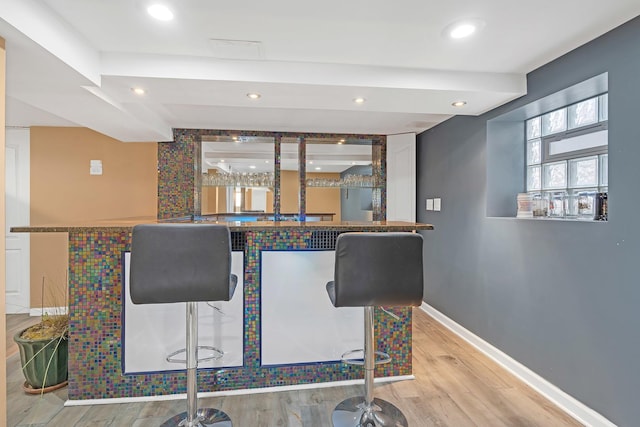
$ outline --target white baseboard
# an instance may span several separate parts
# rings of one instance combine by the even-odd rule
[[[42,308],[31,308],[29,312],[30,316],[34,317],[37,316],[42,316],[43,313],[51,315],[57,315],[68,314],[68,307],[46,307]]]
[[[423,302],[420,308],[437,321],[480,351],[552,402],[569,415],[588,427],[616,427],[616,425],[600,414],[557,387],[528,368],[452,320],[429,305]]]
[[[298,390],[323,388],[365,384],[362,378],[357,380],[352,380],[307,384],[247,389],[232,390],[212,392],[202,392],[198,393],[198,398],[253,394],[279,392]],[[77,406],[107,404],[133,403],[172,400],[182,400],[186,399],[186,394],[178,394],[134,397],[114,398],[97,399],[75,400],[69,400],[65,401],[64,406]],[[414,375],[405,375],[401,376],[380,377],[374,379],[374,383],[382,383],[416,379]]]

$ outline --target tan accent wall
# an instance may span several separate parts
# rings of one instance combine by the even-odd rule
[[[0,414],[6,414],[6,348],[5,344],[6,340],[6,310],[5,306],[6,296],[5,294],[6,290],[5,239],[3,235],[0,245],[0,252],[2,255],[0,258],[0,359]],[[6,61],[5,40],[0,36],[0,188],[5,189],[5,116],[6,112],[5,108],[6,90]],[[0,229],[5,230],[6,223],[5,204],[5,197],[0,197]],[[0,426],[6,425],[6,415],[0,415]]]
[[[251,188],[247,188],[244,190],[243,203],[243,210],[253,210],[252,204],[253,202],[253,191]]]
[[[340,221],[340,188],[333,188],[306,187],[306,213],[335,213],[334,220]],[[299,200],[298,194],[299,188],[298,171],[282,171],[281,176],[281,213],[296,213],[300,210],[298,204]],[[309,172],[305,175],[307,179],[312,178],[340,179],[340,173],[327,173]],[[267,200],[272,203],[272,198]]]
[[[86,128],[34,127],[31,131],[30,151],[31,187],[30,215],[32,225],[61,224],[70,224],[98,219],[141,217],[155,217],[157,213],[157,143],[123,143]],[[63,303],[67,263],[67,233],[32,233],[31,238],[31,308],[58,306]],[[89,175],[90,160],[101,160],[103,165],[103,175]],[[44,276],[47,284],[43,303],[41,295],[41,284]]]
[[[298,171],[291,171],[283,170],[281,173],[281,194],[280,196],[281,208],[280,212],[290,214],[299,212],[299,188]]]
[[[208,214],[217,213],[217,187],[204,186],[206,187],[202,187],[201,198],[201,213],[204,215]]]
[[[227,209],[227,188],[225,187],[216,187],[217,209],[217,213],[226,213]]]
[[[274,211],[273,207],[274,199],[274,194],[272,189],[271,191],[267,191],[266,200],[266,212],[269,213],[273,213]]]
[[[306,213],[333,213],[335,214],[333,218],[334,221],[340,221],[341,205],[340,192],[340,188],[333,188],[329,187],[325,188],[319,187],[306,187]],[[338,173],[319,173],[315,172],[306,174],[306,179],[320,178],[324,179],[339,180],[341,175]]]
[[[202,186],[201,197],[201,214],[205,215],[208,214],[217,213],[217,187],[206,186]],[[207,173],[210,174],[215,174],[218,172],[214,170],[208,170]]]

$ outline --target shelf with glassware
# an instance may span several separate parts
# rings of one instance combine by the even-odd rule
[[[262,172],[260,173],[220,173],[208,174],[206,173],[202,175],[202,186],[213,187],[243,187],[247,188],[251,187],[274,188],[274,174],[271,172]]]
[[[209,187],[262,187],[273,188],[274,184],[274,174],[270,172],[264,172],[262,173],[233,173],[203,174],[202,179],[202,185]],[[380,188],[384,185],[379,177],[368,175],[347,175],[339,179],[331,178],[311,178],[306,180],[306,187],[312,187],[352,188]]]
[[[306,187],[321,187],[344,188],[382,188],[383,184],[379,176],[371,175],[364,175],[348,174],[339,179],[325,178],[312,178],[306,180]]]

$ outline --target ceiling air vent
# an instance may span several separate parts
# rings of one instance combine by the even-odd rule
[[[212,56],[217,58],[228,59],[260,60],[263,59],[263,53],[262,42],[255,41],[220,39],[209,39],[210,46],[212,51]]]

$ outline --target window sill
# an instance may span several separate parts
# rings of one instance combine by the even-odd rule
[[[491,216],[487,216],[486,219],[494,219],[526,221],[547,222],[557,222],[580,223],[594,223],[607,224],[609,221],[593,220],[589,219],[567,218],[561,218],[539,217],[505,217]]]

